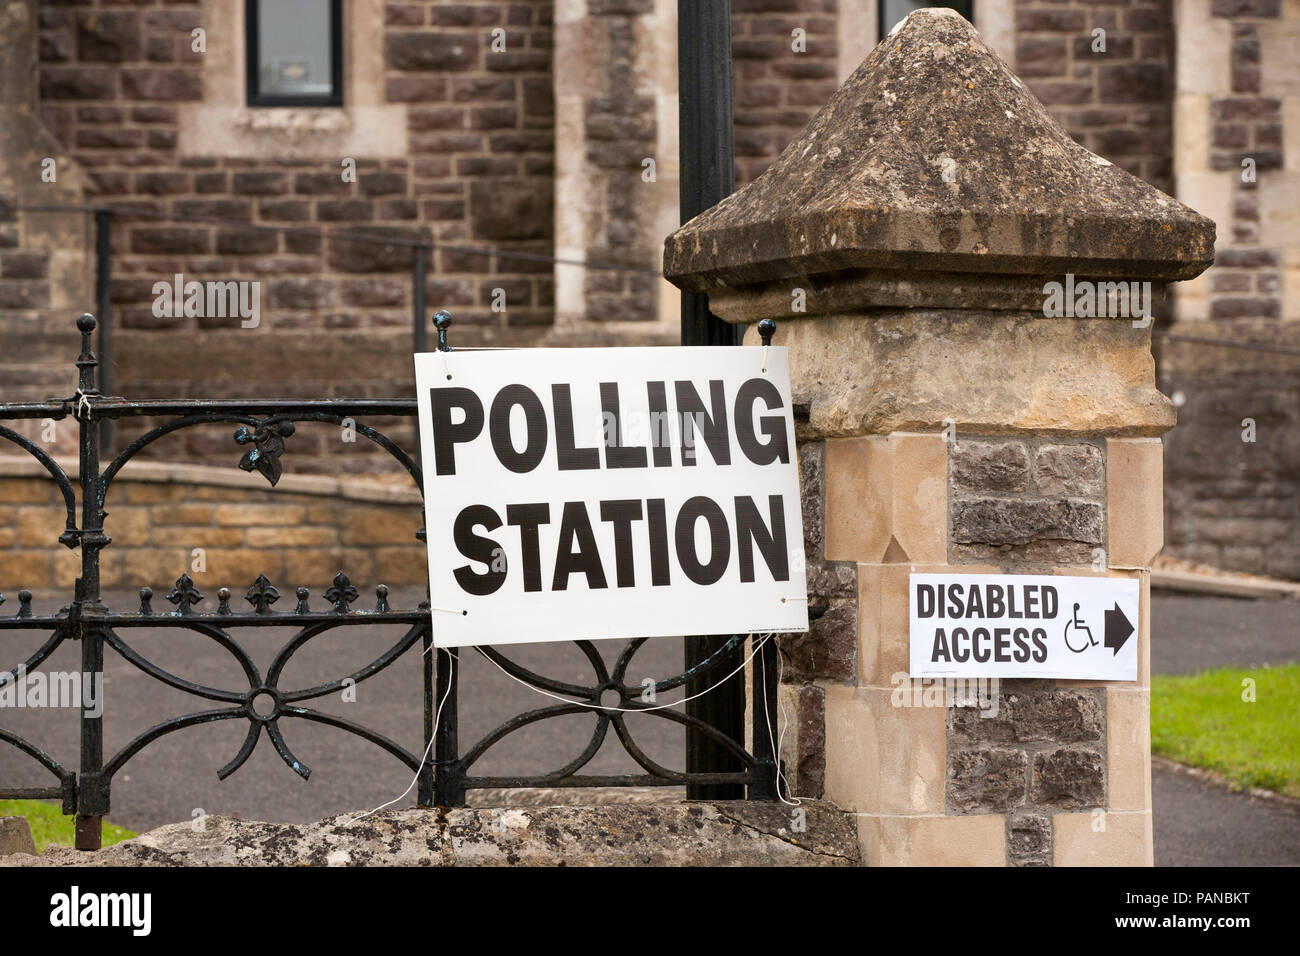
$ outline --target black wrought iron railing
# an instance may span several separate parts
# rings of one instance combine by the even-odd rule
[[[412,608],[392,608],[389,588],[378,584],[372,606],[342,570],[315,603],[307,587],[297,587],[293,606],[263,574],[241,595],[250,610],[231,605],[236,593],[226,586],[216,591],[216,607],[185,573],[161,596],[172,608],[154,607],[155,591],[141,587],[138,608],[114,609],[105,604],[100,581],[100,554],[112,544],[108,510],[115,480],[138,453],[162,437],[185,428],[235,424],[234,442],[246,450],[237,465],[278,483],[287,442],[302,423],[349,424],[397,461],[424,494],[418,460],[364,420],[379,417],[416,418],[416,400],[130,400],[102,394],[96,376],[98,362],[91,346],[96,320],[87,314],[76,320],[81,336],[77,390],[70,398],[30,404],[0,404],[0,421],[74,419],[78,426],[79,468],[75,481],[40,444],[1,424],[0,436],[35,457],[57,485],[66,509],[66,524],[56,542],[81,554],[81,571],[70,602],[54,614],[33,614],[31,591],[20,590],[17,614],[0,613],[0,632],[43,635],[43,640],[15,669],[0,672],[0,682],[33,672],[66,642],[80,642],[82,674],[102,681],[106,647],[155,680],[209,703],[142,730],[114,755],[104,756],[103,707],[82,704],[78,770],[4,727],[4,709],[0,707],[0,739],[28,756],[58,780],[48,787],[0,787],[0,798],[60,798],[65,813],[77,815],[77,848],[98,849],[114,776],[150,743],[176,731],[233,719],[249,722],[242,747],[216,774],[222,780],[244,766],[264,732],[285,764],[303,780],[312,773],[292,748],[284,724],[293,717],[351,733],[385,750],[416,775],[418,805],[463,806],[467,790],[485,788],[741,785],[750,799],[776,799],[777,783],[774,724],[777,670],[775,641],[736,636],[687,671],[653,683],[655,695],[727,679],[747,639],[752,641],[752,749],[698,717],[644,701],[645,683],[626,684],[627,668],[645,639],[628,641],[611,669],[591,642],[575,642],[592,666],[593,678],[587,685],[553,679],[525,668],[490,646],[477,651],[516,679],[563,700],[516,715],[462,751],[458,737],[459,650],[435,650],[428,600]],[[307,703],[374,676],[416,648],[423,658],[422,754],[356,722],[310,707]],[[537,722],[576,714],[595,714],[595,726],[585,750],[560,768],[544,774],[475,776],[476,763],[506,736]],[[302,688],[283,688],[280,680],[290,659],[312,641],[339,627],[404,625],[402,636],[370,663],[334,680]],[[133,629],[166,628],[190,631],[215,642],[235,659],[248,686],[225,688],[189,681],[146,657],[127,639]],[[643,713],[674,722],[733,757],[738,770],[723,772],[674,771],[649,758],[629,732],[627,716]],[[243,628],[296,627],[264,672],[231,634]],[[642,773],[598,775],[582,773],[612,731]],[[106,461],[101,461],[101,423],[146,418],[149,428]],[[439,348],[445,349],[450,315],[438,313]],[[424,539],[424,528],[412,529],[413,539]]]

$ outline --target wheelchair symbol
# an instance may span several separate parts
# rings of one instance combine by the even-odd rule
[[[1066,624],[1064,632],[1064,639],[1067,646],[1072,652],[1081,653],[1098,644],[1089,627],[1080,619],[1079,614],[1080,605],[1076,602],[1073,606],[1073,619]],[[1087,636],[1087,641],[1082,643],[1082,646],[1076,647],[1071,640],[1071,631],[1073,627],[1074,635],[1078,639],[1080,631]]]

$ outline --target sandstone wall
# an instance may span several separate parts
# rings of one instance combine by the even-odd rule
[[[1146,496],[1159,487],[1161,443],[1157,439],[1037,440],[995,437],[960,438],[954,445],[938,435],[899,435],[803,441],[800,452],[811,626],[807,634],[783,638],[782,703],[790,725],[782,755],[792,792],[875,813],[863,838],[870,864],[902,861],[1028,866],[1094,863],[1096,854],[1141,865],[1149,838],[1149,746],[1129,733],[1145,733],[1149,693],[1149,629],[1145,614],[1139,626],[1139,671],[1137,684],[1052,680],[1000,680],[992,703],[962,697],[940,681],[907,679],[908,578],[914,572],[1111,574],[1139,579],[1144,610],[1149,599],[1149,572],[1142,570],[1159,547],[1159,506]],[[949,835],[942,846],[925,837],[923,823]]]
[[[336,573],[345,571],[362,594],[357,606],[371,605],[376,584],[420,586],[427,582],[427,552],[414,533],[423,525],[420,495],[411,487],[288,475],[272,490],[260,479],[234,470],[196,466],[137,463],[127,467],[109,489],[105,530],[113,541],[101,554],[101,579],[104,589],[152,587],[154,611],[171,611],[163,596],[183,572],[214,602],[218,588],[229,587],[238,600],[261,573],[279,588],[282,603],[292,604],[296,587],[308,587],[315,607],[325,607],[323,595]],[[65,550],[57,541],[67,515],[55,485],[34,462],[0,458],[0,591],[13,603],[20,588],[43,592],[54,588],[70,601],[72,584],[80,573],[81,552]]]

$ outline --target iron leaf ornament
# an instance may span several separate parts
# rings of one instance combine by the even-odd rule
[[[249,604],[253,606],[255,613],[260,614],[269,614],[270,606],[278,600],[280,596],[278,591],[264,574],[259,574],[257,579],[247,592],[245,597]]]
[[[197,588],[188,574],[182,574],[177,580],[175,586],[166,596],[167,600],[178,608],[178,613],[184,615],[189,613],[192,606],[200,602],[204,596]]]
[[[246,427],[241,427],[234,432],[234,440],[241,445],[253,444],[238,461],[238,467],[247,472],[258,471],[273,487],[278,483],[283,469],[280,459],[285,449],[285,439],[295,433],[295,424],[286,420],[268,420],[262,422],[251,431]]]
[[[338,613],[347,613],[350,605],[358,598],[359,593],[345,573],[339,572],[334,578],[331,586],[325,593],[324,597],[334,605],[334,610]]]

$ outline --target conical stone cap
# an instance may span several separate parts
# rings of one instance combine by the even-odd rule
[[[664,274],[684,290],[701,292],[842,270],[874,269],[1036,275],[1074,274],[1114,279],[1178,280],[1196,276],[1213,262],[1215,223],[1074,142],[964,18],[944,8],[914,11],[857,69],[799,136],[759,178],[684,225],[665,241]]]

